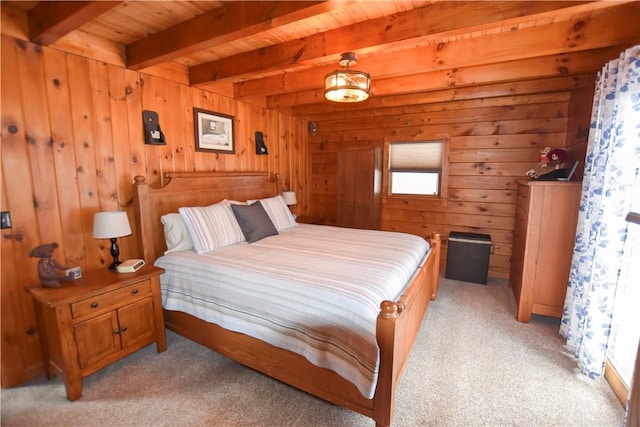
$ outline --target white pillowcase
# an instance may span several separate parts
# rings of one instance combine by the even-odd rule
[[[277,231],[278,231],[298,225],[297,224],[284,200],[281,195],[270,198],[262,199],[260,201],[275,227]]]
[[[241,205],[245,205],[248,203],[234,200],[224,199],[219,202],[215,203],[214,205],[224,204],[229,205],[234,204]]]
[[[223,201],[223,202],[205,207],[185,207],[179,208],[180,214],[184,220],[195,249],[199,253],[209,252],[213,250],[240,242],[245,241],[242,231],[230,207],[231,203]]]
[[[167,249],[164,253],[167,254],[175,251],[188,250],[194,249],[193,242],[186,227],[186,225],[182,217],[179,213],[171,213],[161,216],[160,220],[164,227],[164,233]]]

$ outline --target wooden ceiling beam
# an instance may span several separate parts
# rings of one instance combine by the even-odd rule
[[[349,117],[358,117],[362,115],[384,115],[388,111],[411,111],[417,108],[425,110],[425,106],[434,105],[456,109],[449,103],[454,102],[473,108],[474,105],[495,105],[495,98],[511,98],[520,96],[547,95],[556,99],[559,94],[565,94],[585,86],[586,76],[572,76],[566,77],[481,85],[474,87],[441,89],[436,91],[395,95],[384,97],[372,98],[369,106],[365,107],[353,106],[357,109],[350,110],[342,106],[328,105],[328,103],[301,106],[290,109],[292,115],[310,120],[329,120],[333,118],[338,118],[348,112]],[[477,87],[482,94],[475,93]],[[540,86],[542,81],[545,86]]]
[[[379,81],[390,77],[489,64],[529,58],[597,49],[602,47],[631,45],[640,42],[640,34],[633,23],[640,14],[640,1],[586,15],[580,15],[571,21],[526,28],[511,32],[458,40],[389,54],[362,58],[356,68],[372,75],[372,86]],[[291,72],[259,79],[248,80],[234,84],[234,96],[238,99],[257,96],[272,96],[285,93],[323,89],[324,76],[336,68],[331,66],[322,66],[295,72]],[[612,22],[617,25],[615,31],[611,29]],[[482,55],[469,54],[469,52],[482,52]]]
[[[225,5],[148,37],[132,43],[126,46],[128,68],[138,70],[207,49],[280,26],[317,15],[340,7],[340,3],[321,1],[266,1],[262,2],[230,2]]]
[[[356,109],[345,107],[334,109],[324,103],[324,110],[319,103],[313,106],[303,106],[292,110],[295,116],[312,120],[331,121],[351,120],[366,119],[370,121],[372,116],[379,117],[393,115],[438,112],[500,106],[565,102],[570,101],[571,91],[585,85],[586,80],[584,76],[566,77],[543,79],[544,83],[531,81],[512,83],[503,83],[477,86],[473,88],[454,88],[435,91],[374,98],[366,109]],[[483,95],[476,95],[476,87]],[[544,92],[540,92],[540,87],[544,85]],[[550,85],[554,89],[547,89]]]
[[[322,104],[303,105],[291,109],[291,113],[297,117],[305,117],[311,120],[338,118],[349,110],[349,117],[355,117],[359,114],[369,114],[373,111],[385,109],[404,108],[410,108],[415,105],[447,103],[455,101],[465,102],[471,108],[475,105],[467,102],[474,100],[482,100],[483,103],[493,105],[489,98],[520,96],[549,93],[557,94],[585,88],[589,82],[585,75],[574,76],[552,77],[547,79],[525,80],[517,82],[493,83],[462,88],[449,88],[432,91],[370,98],[365,107],[358,104],[345,105],[326,102]]]
[[[549,19],[556,21],[566,20],[578,13],[586,13],[610,6],[603,2],[577,2],[573,1],[551,2],[524,2],[518,3],[497,1],[493,2],[439,2],[423,7],[355,24],[307,37],[263,48],[222,59],[192,66],[189,70],[190,84],[196,86],[215,80],[220,81],[251,77],[252,75],[305,65],[336,64],[341,53],[351,51],[368,55],[410,43],[416,46],[434,43],[463,31],[468,34],[475,32],[487,31],[491,28],[516,28],[524,22]]]
[[[620,47],[608,47],[586,51],[557,54],[490,64],[441,70],[414,75],[403,78],[396,77],[377,81],[372,84],[372,93],[382,95],[397,93],[407,93],[446,87],[468,86],[480,83],[497,82],[558,76],[584,74],[596,72],[602,68],[603,64],[619,55]]]
[[[513,81],[592,73],[600,69],[604,63],[620,54],[620,47],[609,47],[589,51],[555,55],[483,65],[441,70],[379,80],[372,83],[372,100],[378,97],[406,93],[413,93],[431,91],[447,87],[453,88]],[[273,109],[296,107],[302,105],[323,102],[324,90],[316,89],[267,97],[267,107]]]
[[[30,40],[35,43],[45,46],[47,46],[53,43],[109,10],[119,5],[122,1],[41,1],[32,9],[28,12],[29,30]]]
[[[78,30],[70,33],[66,36],[55,42],[52,47],[59,50],[104,62],[122,67],[126,67],[124,46],[120,44],[87,33],[83,31]]]

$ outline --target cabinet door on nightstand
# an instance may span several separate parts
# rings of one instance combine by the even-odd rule
[[[78,353],[79,364],[81,368],[86,368],[108,356],[118,352],[121,348],[118,324],[118,320],[116,312],[112,311],[79,323],[74,325],[74,329]]]
[[[142,300],[123,307],[118,310],[118,316],[121,332],[122,345],[124,349],[131,346],[143,346],[155,341],[155,333],[156,327],[155,323],[152,298],[146,298]]]

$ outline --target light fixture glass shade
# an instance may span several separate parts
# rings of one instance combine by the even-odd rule
[[[130,235],[132,232],[126,212],[122,211],[108,211],[104,212],[99,212],[94,215],[93,230],[93,237],[97,239],[107,239],[121,237]]]
[[[281,194],[286,204],[289,206],[297,204],[297,201],[295,192],[291,191],[285,191]]]
[[[330,73],[325,76],[325,98],[330,101],[350,103],[351,102],[360,102],[369,98],[370,94],[370,74],[359,71],[350,70],[349,67],[356,64],[356,55],[352,52],[346,52],[341,55],[340,65],[346,67],[346,70],[336,70]]]
[[[336,102],[360,102],[369,98],[370,92],[370,75],[364,72],[346,69],[348,70],[337,70],[325,76],[325,99]]]

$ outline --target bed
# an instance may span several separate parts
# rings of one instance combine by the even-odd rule
[[[249,301],[252,289],[262,292],[272,276],[282,276],[281,271],[291,267],[287,280],[316,287],[316,280],[348,280],[311,268],[301,269],[290,263],[303,251],[314,252],[314,260],[342,257],[330,250],[331,242],[315,242],[320,246],[309,249],[306,242],[320,240],[317,233],[327,238],[334,233],[351,241],[357,238],[368,239],[374,251],[382,251],[384,247],[375,247],[379,232],[302,224],[280,229],[278,234],[252,243],[242,242],[210,252],[176,251],[165,255],[167,245],[161,220],[185,207],[209,206],[225,200],[245,201],[275,198],[280,192],[277,178],[261,172],[240,172],[212,173],[167,173],[167,184],[157,189],[147,185],[143,177],[136,177],[133,188],[135,213],[140,246],[146,262],[157,263],[167,270],[162,279],[165,294],[163,300],[166,327],[175,332],[260,372],[327,401],[370,417],[379,425],[391,425],[395,392],[430,300],[436,297],[439,272],[440,239],[436,232],[429,237],[424,256],[412,261],[416,265],[399,267],[400,258],[393,260],[394,253],[403,255],[404,245],[389,251],[380,274],[374,273],[365,253],[350,266],[342,265],[339,269],[355,271],[349,281],[357,282],[370,280],[367,276],[383,276],[383,281],[403,280],[402,285],[382,298],[372,318],[365,322],[365,312],[371,309],[371,297],[362,297],[365,308],[342,307],[330,296],[322,302],[332,318],[346,318],[373,337],[375,366],[362,354],[352,350],[343,351],[344,355],[364,360],[363,365],[350,368],[341,361],[301,351],[296,340],[290,345],[270,339],[257,339],[253,331],[225,321],[231,311],[246,312],[246,306],[221,314],[201,315],[201,307],[190,310],[188,300],[206,301],[206,305],[226,306],[228,301]],[[184,297],[182,288],[170,288],[169,279],[183,280],[177,272],[183,262],[188,266],[184,269],[193,277],[239,277],[243,283],[229,284],[227,288],[216,289],[213,296]],[[329,324],[330,318],[320,329],[337,332],[330,337],[323,335],[313,343],[331,344],[353,334],[344,332],[340,324]],[[295,301],[295,297],[274,295],[259,296],[281,307],[296,307],[306,301]],[[284,326],[302,336],[312,335],[302,321],[296,317],[294,322]],[[246,313],[252,319],[260,319],[264,325],[273,323],[273,314],[260,313]],[[223,304],[219,298],[232,288],[245,292],[245,297],[230,296]],[[216,268],[208,272],[195,273],[198,263],[204,263],[202,268]],[[398,245],[405,243],[401,233],[383,233],[400,238]],[[241,268],[242,274],[230,273],[226,268]],[[208,267],[206,263],[218,259],[218,267]],[[414,238],[405,244],[412,246],[421,246]],[[359,288],[353,288],[352,294],[361,294]],[[311,311],[301,307],[298,312]],[[282,288],[292,288],[291,282]],[[356,348],[368,348],[358,343]]]

